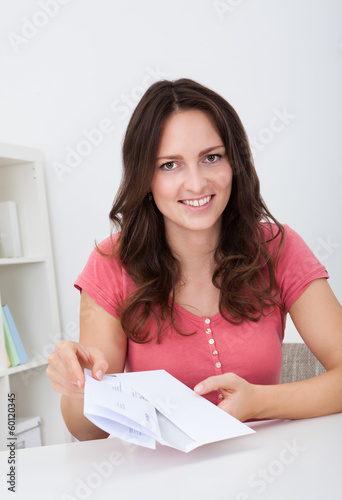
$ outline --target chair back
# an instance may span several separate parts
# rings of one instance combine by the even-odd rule
[[[283,357],[283,361],[281,375],[281,383],[287,383],[305,380],[321,374],[326,371],[322,365],[304,343],[284,343],[282,349]]]

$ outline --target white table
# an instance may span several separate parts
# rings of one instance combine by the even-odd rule
[[[125,443],[116,439],[83,442],[19,450],[16,456],[17,461],[16,494],[8,492],[5,483],[8,470],[8,452],[0,452],[1,481],[0,486],[0,498],[46,500],[105,499],[122,500],[193,500],[211,499],[216,500],[340,500],[342,496],[342,413],[325,417],[296,421],[266,421],[252,424],[255,434],[215,443],[201,447],[187,454],[158,445],[157,450],[150,450]]]

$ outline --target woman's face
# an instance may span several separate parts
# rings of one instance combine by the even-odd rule
[[[222,140],[211,118],[205,113],[199,110],[188,110],[174,113],[169,117],[164,126],[161,135],[154,176],[152,180],[151,189],[156,204],[164,218],[166,233],[169,237],[181,231],[199,231],[216,229],[220,232],[222,213],[230,198],[232,182],[232,169],[228,161]]]

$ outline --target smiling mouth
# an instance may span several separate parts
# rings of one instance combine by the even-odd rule
[[[212,199],[213,195],[209,195],[201,199],[195,200],[180,200],[180,204],[181,203],[191,206],[197,207],[206,205]]]

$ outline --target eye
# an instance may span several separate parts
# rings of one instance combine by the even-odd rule
[[[175,162],[167,162],[163,164],[159,167],[159,168],[163,170],[170,171],[174,170],[177,165]]]
[[[222,156],[223,155],[215,154],[211,154],[206,156],[206,162],[209,163],[214,163],[219,160]]]

